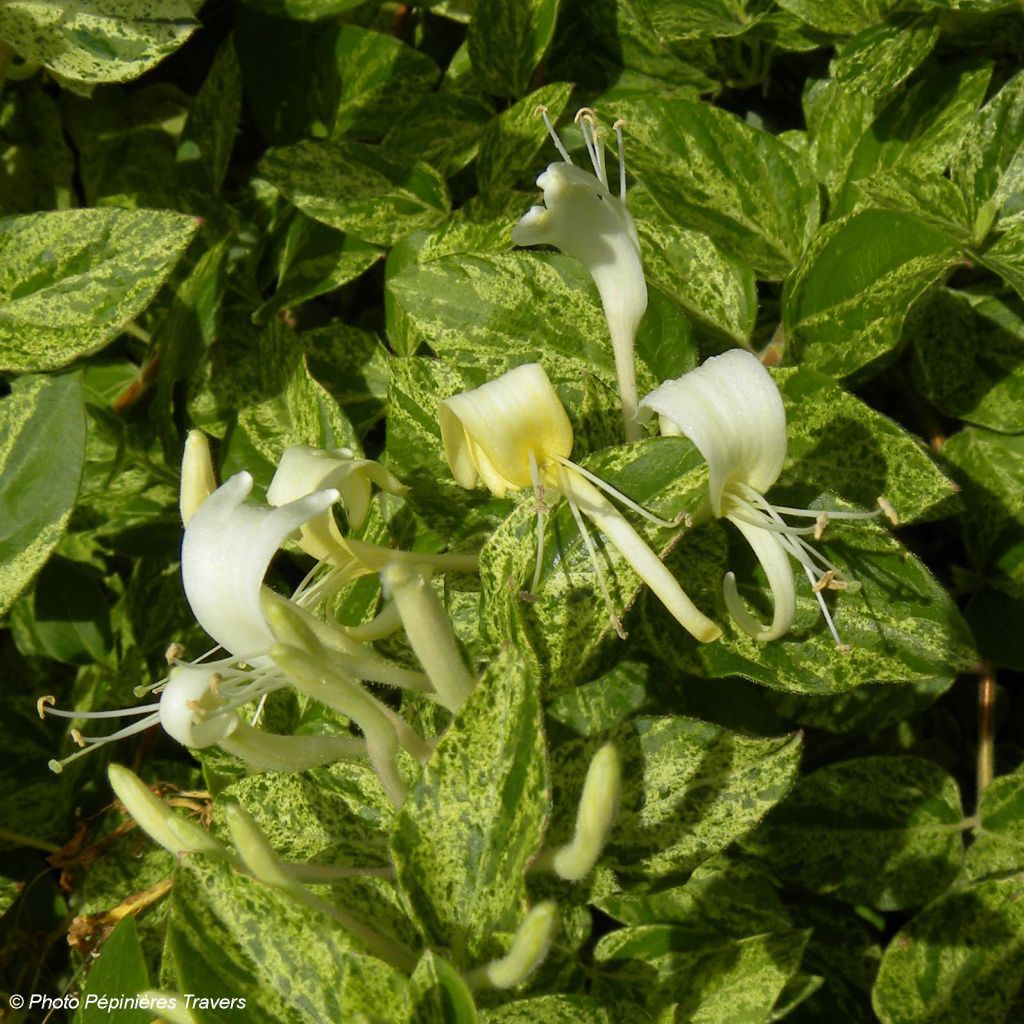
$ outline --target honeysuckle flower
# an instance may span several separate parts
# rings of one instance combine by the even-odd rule
[[[532,591],[539,585],[547,502],[565,496],[580,530],[614,628],[624,636],[583,515],[590,519],[608,538],[686,630],[703,642],[717,639],[721,629],[700,612],[661,561],[601,491],[611,494],[636,512],[661,526],[675,525],[659,519],[585,469],[569,461],[573,440],[571,423],[542,366],[528,363],[476,388],[440,402],[439,417],[446,457],[458,484],[469,489],[481,481],[496,497],[532,485],[537,499],[537,556]]]
[[[570,842],[556,849],[542,853],[532,865],[535,870],[550,869],[567,881],[579,881],[590,873],[604,849],[617,813],[621,788],[621,762],[614,744],[606,744],[598,750],[590,762],[578,805],[574,835]]]
[[[539,967],[548,954],[557,924],[557,905],[552,901],[546,901],[533,906],[520,922],[507,955],[472,971],[466,978],[467,983],[474,988],[492,987],[499,989],[509,989],[522,982]]]
[[[732,571],[725,574],[723,585],[726,606],[739,626],[756,640],[769,641],[788,632],[795,616],[795,585],[790,556],[803,567],[836,644],[843,646],[822,593],[824,589],[845,589],[852,581],[845,579],[837,567],[803,539],[808,535],[819,537],[829,519],[863,519],[878,513],[789,508],[770,504],[764,495],[781,474],[787,451],[786,418],[781,396],[769,372],[752,353],[738,348],[707,360],[704,364],[674,381],[665,382],[642,400],[641,406],[658,414],[662,434],[686,435],[702,453],[709,468],[709,497],[713,515],[730,520],[746,538],[766,573],[774,604],[772,623],[764,626],[743,606]],[[815,519],[813,526],[791,526],[782,515]]]
[[[638,234],[626,204],[626,185],[622,122],[614,124],[618,145],[619,177],[617,197],[610,190],[603,143],[595,114],[585,107],[576,114],[594,173],[576,166],[550,123],[545,108],[539,108],[562,160],[551,164],[536,180],[543,193],[544,205],[534,205],[513,229],[512,242],[523,247],[548,243],[585,264],[599,291],[611,337],[627,441],[640,438],[633,348],[636,332],[647,306],[647,293]]]

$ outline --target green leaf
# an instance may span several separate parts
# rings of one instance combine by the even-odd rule
[[[745,345],[749,343],[756,319],[758,305],[755,275],[746,264],[729,256],[706,234],[669,224],[662,219],[637,213],[634,191],[634,211],[647,275],[670,295],[696,323],[734,344]]]
[[[347,235],[298,213],[288,226],[280,259],[277,288],[273,296],[252,314],[255,322],[262,322],[279,312],[336,289],[360,276],[383,257],[383,250],[356,237]]]
[[[900,86],[926,58],[937,42],[940,34],[939,26],[934,20],[920,18],[902,22],[893,21],[871,27],[860,32],[841,49],[833,67],[834,78],[844,87],[875,97],[885,97]]]
[[[536,557],[535,498],[525,494],[512,514],[491,534],[481,553],[481,582],[484,598],[479,630],[494,650],[522,628],[535,648],[545,672],[545,696],[551,696],[585,679],[589,663],[601,645],[615,635],[587,549],[567,503],[561,502],[547,519],[540,580],[536,593],[527,600],[523,591],[530,585]],[[699,509],[706,495],[706,471],[700,455],[687,440],[662,437],[602,451],[580,462],[585,468],[655,514],[671,519]],[[624,618],[645,586],[621,553],[590,527],[615,613]],[[687,547],[691,539],[681,531],[649,525],[627,510],[624,514],[652,550],[663,559],[675,546]],[[666,629],[685,646],[690,642],[683,628],[666,614]],[[691,587],[690,577],[678,577],[699,608],[705,603]]]
[[[894,168],[906,168],[919,173],[943,172],[960,145],[963,137],[984,97],[991,73],[991,66],[973,61],[962,61],[954,64],[926,66],[905,91],[897,93],[881,111],[861,137],[850,160],[846,183],[837,196],[829,215],[834,218],[845,216],[855,210],[861,199],[858,183],[873,176],[883,177]]]
[[[435,87],[441,71],[429,56],[407,45],[393,35],[345,24],[341,27],[334,50],[334,65],[340,80],[330,126],[332,136],[365,139],[381,138],[391,127],[397,116],[411,107],[419,94],[426,94]],[[406,154],[413,160],[433,161],[422,151]],[[389,156],[400,156],[399,152],[389,149]]]
[[[905,331],[912,345],[913,358],[912,369],[915,386],[940,412],[992,430],[1015,433],[1024,425],[1024,311],[1019,300],[982,296],[942,290],[917,307],[908,319]]]
[[[704,232],[733,256],[750,265],[759,276],[781,280],[798,261],[818,221],[819,208],[817,185],[805,160],[785,143],[724,111],[687,99],[630,100],[615,105],[615,112],[629,124],[628,165],[672,224]]]
[[[617,381],[607,324],[594,283],[580,261],[562,255],[518,252],[493,255],[458,254],[409,267],[389,281],[388,288],[410,332],[449,364],[481,371],[489,380],[519,363],[542,362],[553,382],[578,392],[581,376],[587,372],[617,391]],[[648,308],[636,337],[638,387],[643,394],[668,377],[675,377],[693,367],[696,358],[686,322],[669,299],[656,288],[651,288]]]
[[[673,926],[655,925],[623,929],[601,938],[595,950],[595,959],[607,967],[620,968],[602,981],[602,989],[629,985],[652,1010],[674,1003],[676,1019],[710,1024],[723,1021],[738,1024],[759,1024],[766,1021],[783,988],[797,970],[810,932],[791,930],[716,941],[703,940]]]
[[[110,209],[83,209],[10,217],[0,223],[0,369],[19,372],[56,369],[105,346],[147,305],[170,274],[198,228],[195,219],[171,212]]]
[[[820,228],[804,259],[786,283],[783,300],[783,319],[787,340],[793,347],[792,359],[835,377],[849,376],[873,364],[896,346],[908,307],[953,266],[958,250],[947,235],[908,215],[869,208]]]
[[[857,145],[874,119],[876,101],[863,93],[845,88],[833,78],[810,80],[804,90],[803,105],[817,175],[832,198],[844,182]]]
[[[968,849],[964,872],[971,881],[977,881],[984,877],[1024,871],[1024,765],[1012,773],[992,780],[982,793],[978,803],[978,825],[975,830],[975,840]]]
[[[690,40],[741,35],[751,29],[768,12],[763,6],[743,0],[699,0],[682,5],[669,0],[637,0],[635,7],[637,14],[647,22],[656,36],[668,46]]]
[[[12,394],[0,401],[0,502],[5,510],[0,538],[0,612],[6,611],[44,564],[65,531],[77,497],[84,462],[86,426],[81,379],[77,374],[51,377],[25,377],[13,383]]]
[[[477,0],[467,35],[468,50],[473,70],[482,91],[499,96],[522,97],[528,90],[531,77],[553,36],[559,0]]]
[[[221,47],[196,98],[183,131],[176,155],[180,180],[191,187],[215,194],[221,189],[229,165],[242,103],[242,89],[241,70],[232,39],[228,39]]]
[[[303,1024],[321,1024],[328,1020],[400,1019],[404,1014],[406,978],[379,960],[359,954],[354,940],[334,921],[295,904],[290,898],[222,864],[193,857],[176,872],[166,946],[172,958],[176,986],[180,991],[213,997],[223,994],[245,999],[245,1020],[254,1024],[280,1024],[281,1020]],[[204,1018],[213,1022],[225,1019],[219,1013]]]
[[[1021,180],[1024,169],[1024,73],[1019,73],[1007,82],[1000,90],[977,114],[952,159],[950,173],[968,205],[973,221],[987,205],[998,218],[998,226],[1005,229],[1014,223],[1019,223],[1024,213],[1024,187]]]
[[[1019,1017],[1021,988],[1024,968],[1024,876],[1017,874],[1005,878],[983,881],[942,897],[914,917],[897,935],[886,949],[871,999],[882,1024],[956,1024],[968,1020],[1010,1024]]]
[[[1024,222],[1015,222],[997,241],[976,257],[980,263],[1000,276],[1016,291],[1019,296],[1024,297]]]
[[[410,1007],[409,1024],[476,1024],[478,1019],[472,994],[460,975],[445,959],[428,949],[424,953],[411,977],[409,991]]]
[[[790,796],[773,811],[759,830],[745,840],[746,848],[765,860],[785,879],[821,894],[890,911],[919,905],[942,893],[955,878],[963,858],[962,809],[956,780],[932,762],[912,757],[864,757],[824,767],[798,780]]]
[[[787,793],[796,777],[802,752],[799,735],[756,738],[696,719],[677,716],[660,718],[636,717],[600,737],[570,740],[552,751],[555,815],[547,841],[548,845],[569,840],[584,773],[598,747],[611,741],[622,759],[622,790],[619,812],[599,864],[612,868],[620,882],[646,892],[659,880],[687,874],[753,829]]]
[[[54,556],[44,566],[37,578],[33,590],[16,604],[12,612],[12,623],[19,648],[24,654],[40,655],[69,663],[87,665],[108,660],[113,644],[108,593],[101,584],[98,573],[90,567]]]
[[[573,87],[565,83],[552,83],[533,92],[492,119],[480,139],[480,150],[476,165],[477,184],[481,194],[497,192],[502,189],[515,187],[525,179],[534,180],[541,171],[540,158],[549,138],[545,124],[538,112],[538,107],[545,107],[553,124],[557,123],[568,102]]]
[[[130,915],[121,921],[103,944],[99,957],[89,971],[80,999],[80,1007],[74,1018],[74,1024],[110,1024],[111,1010],[97,1004],[98,999],[114,1001],[124,997],[131,997],[148,988],[149,980],[134,917]],[[125,1008],[116,1011],[118,1019],[126,1024],[148,1024],[153,1014],[143,1009]]]
[[[839,34],[853,34],[881,22],[895,5],[894,0],[780,0],[780,6],[796,15],[820,31]]]
[[[248,4],[267,13],[295,19],[312,21],[329,18],[361,6],[366,0],[247,0]]]
[[[403,235],[419,228],[435,226],[444,219],[451,206],[444,180],[430,165],[420,163],[404,164],[392,160],[378,149],[354,143],[304,141],[284,148],[271,149],[260,163],[261,173],[295,205],[307,215],[328,225],[379,245],[390,245]]]
[[[976,428],[967,428],[949,439],[941,452],[958,470],[957,477],[964,489],[965,514],[963,518],[965,539],[975,567],[982,572],[994,570],[1013,581],[1022,590],[1017,596],[1024,596],[1024,540],[1020,534],[1024,522],[1024,497],[1020,485],[1024,468],[1024,435],[1007,436]]]
[[[868,510],[875,508],[878,497],[884,497],[892,506],[901,525],[920,520],[939,518],[949,513],[957,487],[937,466],[934,458],[921,441],[888,418],[814,371],[803,369],[775,371],[775,379],[786,406],[788,451],[785,467],[772,493],[777,495],[782,489],[804,487],[819,492],[831,492]]]
[[[183,44],[198,25],[187,0],[80,0],[69,10],[38,0],[10,0],[0,11],[0,37],[8,41],[23,59],[40,63],[72,84],[127,81],[138,77]]]
[[[608,1012],[596,1002],[584,996],[566,995],[546,995],[510,1002],[498,1008],[486,1011],[482,1019],[483,1024],[611,1024]]]
[[[448,178],[458,173],[478,155],[486,128],[493,119],[493,107],[478,96],[452,92],[432,92],[425,95],[392,120],[382,145],[394,157],[405,161],[424,160]]]
[[[536,669],[529,661],[529,653],[509,646],[492,663],[436,747],[419,780],[395,820],[390,846],[402,892],[427,939],[451,947],[456,967],[465,968],[469,959],[488,957],[495,931],[514,931],[526,908],[525,867],[539,847],[548,810],[548,777]]]

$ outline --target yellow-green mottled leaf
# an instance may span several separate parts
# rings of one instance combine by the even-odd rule
[[[500,96],[521,97],[527,92],[531,77],[552,38],[558,11],[558,0],[477,0],[467,35],[468,51],[474,74],[482,90]]]
[[[746,0],[691,0],[683,4],[670,0],[636,0],[634,6],[639,16],[648,23],[656,36],[668,46],[690,40],[741,35],[755,26],[767,13],[768,8],[764,5]]]
[[[984,881],[947,894],[924,909],[899,931],[885,951],[872,995],[872,1004],[883,1024],[960,1024],[967,1019],[990,1024],[1012,1024],[1020,1018],[1022,985],[1024,969],[1024,875],[1013,874],[1006,877]]]
[[[859,33],[842,48],[833,68],[834,77],[844,87],[876,97],[885,96],[900,86],[933,49],[939,37],[939,25],[932,20],[922,18],[908,21],[893,21],[871,27]]]
[[[485,1012],[482,1019],[483,1024],[612,1024],[607,1010],[598,1003],[584,996],[568,995],[546,995],[515,1001]]]
[[[409,1024],[476,1024],[478,1018],[472,994],[465,982],[455,969],[442,957],[428,949],[423,955],[410,979],[409,994],[410,1007]]]
[[[767,861],[781,877],[820,894],[889,911],[920,905],[943,892],[955,878],[963,858],[962,809],[957,781],[935,764],[917,757],[864,757],[827,766],[800,779],[792,792],[745,842],[745,847]]]
[[[80,209],[12,217],[0,221],[0,369],[20,372],[57,369],[108,344],[132,318],[144,309],[171,272],[198,228],[195,218],[166,211],[110,209]]]
[[[780,6],[796,15],[820,31],[839,34],[853,34],[882,21],[886,15],[895,5],[894,0],[780,0]]]
[[[451,947],[456,967],[466,968],[466,958],[481,959],[493,954],[493,932],[514,931],[526,908],[525,867],[538,849],[548,811],[548,775],[536,670],[528,651],[509,646],[494,660],[441,739],[395,821],[390,843],[399,883],[413,915],[429,941]]]
[[[26,377],[15,382],[11,394],[0,401],[0,505],[4,509],[0,524],[0,612],[5,611],[43,565],[65,532],[77,496],[85,458],[86,422],[81,381],[78,374],[49,377]]]
[[[103,82],[121,82],[136,78],[183,44],[198,26],[188,0],[78,0],[70,5],[44,0],[8,0],[0,9],[0,37],[10,42],[23,60],[40,62],[61,77],[79,85]]]
[[[429,165],[420,162],[405,164],[393,160],[379,149],[354,143],[329,141],[303,141],[287,147],[271,149],[260,163],[260,170],[272,184],[305,214],[330,226],[353,234],[373,244],[389,245],[410,231],[439,224],[450,210],[450,200],[443,177]]]

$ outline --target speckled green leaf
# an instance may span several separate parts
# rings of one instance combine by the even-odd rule
[[[277,288],[272,298],[258,308],[253,314],[254,320],[263,321],[281,311],[338,288],[360,276],[383,256],[382,249],[298,213],[288,228],[281,254]]]
[[[463,979],[445,959],[428,949],[423,955],[410,979],[409,994],[409,1024],[476,1024],[478,1018],[472,994]]]
[[[137,77],[182,45],[198,25],[188,0],[80,0],[69,7],[44,0],[9,0],[0,10],[0,37],[10,42],[23,59],[41,63],[61,77],[74,83],[123,82]]]
[[[909,214],[917,220],[938,230],[962,245],[970,245],[972,241],[971,219],[962,195],[953,183],[939,171],[931,170],[919,171],[911,167],[898,166],[858,183],[866,203],[902,214]]]
[[[495,648],[522,627],[535,647],[545,670],[545,693],[549,696],[573,683],[582,681],[588,661],[601,644],[615,635],[586,547],[568,505],[562,502],[548,519],[540,582],[536,595],[528,598],[523,592],[530,586],[536,555],[534,499],[524,495],[515,510],[489,538],[481,553],[481,582],[485,601],[480,626],[484,638]],[[657,515],[672,520],[684,513],[698,511],[706,496],[706,473],[702,458],[686,440],[663,437],[604,451],[581,461],[585,467]],[[590,526],[616,614],[624,617],[645,586],[618,550]],[[687,532],[650,525],[626,509],[625,515],[652,549],[663,557],[678,544],[688,545]],[[684,646],[689,640],[682,626],[666,616],[672,632]],[[684,578],[681,583],[700,608],[702,599]]]
[[[547,704],[545,710],[548,717],[560,723],[581,736],[593,736],[612,728],[641,708],[647,700],[646,687],[648,667],[637,662],[624,661],[597,679],[564,692]]]
[[[979,262],[1003,278],[1020,296],[1024,299],[1024,222],[1018,222],[1012,224],[1004,234],[992,245],[976,256]]]
[[[12,393],[0,401],[0,505],[5,509],[0,534],[0,611],[5,611],[43,565],[65,532],[77,496],[84,463],[86,425],[81,378],[77,374],[51,377],[25,377],[14,383]]]
[[[793,13],[820,31],[839,34],[853,34],[882,21],[895,4],[892,0],[826,0],[780,0],[780,6]]]
[[[982,794],[978,804],[978,825],[975,829],[975,840],[968,849],[964,867],[966,876],[974,882],[988,876],[1024,871],[1024,766],[1019,766],[1016,771],[992,780]]]
[[[977,662],[972,638],[955,604],[924,566],[883,527],[856,522],[842,528],[832,524],[819,549],[842,570],[859,582],[859,589],[828,592],[827,602],[840,637],[849,650],[838,649],[824,622],[808,581],[795,566],[796,616],[790,633],[770,643],[759,643],[737,628],[722,606],[716,618],[725,630],[721,641],[697,649],[707,672],[715,677],[737,674],[777,689],[806,694],[838,694],[869,683],[930,680],[954,670],[965,671]],[[770,598],[762,574],[752,571],[752,559],[741,537],[731,529],[729,567],[736,571],[741,596],[763,621],[769,617]]]
[[[630,170],[644,185],[672,223],[706,233],[733,256],[750,265],[760,276],[779,280],[796,264],[818,221],[818,190],[809,165],[792,149],[769,134],[751,127],[732,114],[704,104],[682,99],[650,100],[617,103],[614,110],[630,126],[626,158]]]
[[[477,182],[480,192],[484,194],[515,186],[525,180],[535,179],[549,163],[560,158],[552,147],[548,152],[549,138],[545,124],[538,112],[538,106],[546,106],[550,120],[556,125],[568,102],[572,87],[566,83],[553,83],[536,90],[491,120],[480,141],[480,150],[476,165]]]
[[[527,92],[532,75],[551,41],[558,11],[558,0],[476,0],[467,36],[468,50],[474,74],[482,90],[500,96],[521,97]]]
[[[334,49],[334,62],[340,82],[334,106],[331,134],[337,137],[346,136],[361,140],[378,139],[390,129],[397,117],[414,105],[417,95],[430,93],[440,76],[440,70],[428,55],[408,45],[394,35],[348,24],[341,26]],[[411,164],[415,159],[434,163],[425,152],[409,153]],[[399,153],[389,149],[389,156],[398,157]]]
[[[991,212],[998,216],[998,227],[1005,228],[1020,221],[1024,215],[1024,98],[1024,73],[1019,73],[1007,82],[1000,90],[977,114],[952,159],[950,170],[952,179],[961,191],[974,218],[985,204],[991,204]]]
[[[810,932],[791,930],[712,941],[671,925],[650,925],[620,930],[600,939],[594,955],[610,974],[601,980],[601,988],[627,986],[653,1010],[675,1004],[675,1019],[704,1024],[763,1024],[787,982],[796,973]]]
[[[393,157],[404,160],[424,160],[448,178],[460,171],[475,158],[482,144],[485,128],[493,120],[494,110],[490,103],[475,95],[452,92],[428,92],[391,122],[383,141],[384,146]]]
[[[438,744],[395,821],[390,843],[400,886],[414,916],[428,939],[452,948],[456,966],[467,967],[466,959],[486,956],[495,931],[514,931],[526,907],[525,866],[538,849],[548,809],[548,777],[536,672],[527,654],[509,646],[491,665]]]
[[[128,915],[117,926],[101,947],[99,957],[89,970],[81,995],[79,1007],[74,1017],[74,1024],[107,1024],[112,1016],[111,1010],[98,1004],[98,1000],[112,1000],[133,996],[149,987],[147,971],[134,916]],[[116,1011],[121,1024],[149,1024],[153,1015],[143,1009],[129,1008]]]
[[[730,342],[743,345],[749,342],[755,323],[758,305],[755,275],[747,265],[727,255],[704,233],[672,225],[663,220],[637,213],[637,223],[647,276],[661,287],[697,322],[717,335],[724,335]]]
[[[863,200],[857,182],[876,176],[884,176],[891,168],[903,167],[922,172],[942,172],[960,146],[963,137],[984,97],[991,73],[991,65],[976,61],[963,61],[955,64],[926,66],[905,91],[898,92],[881,111],[861,137],[850,160],[846,183],[835,199],[829,216],[836,218],[852,213]]]
[[[559,254],[516,252],[491,255],[458,254],[411,266],[389,281],[389,290],[402,315],[406,329],[448,363],[483,372],[489,380],[517,364],[539,360],[553,381],[578,392],[581,376],[587,372],[617,391],[613,354],[606,322],[596,288],[581,262]],[[636,338],[638,388],[642,394],[667,378],[675,377],[695,366],[696,354],[687,322],[672,301],[655,287],[650,289],[649,306]]]
[[[175,877],[167,942],[180,992],[245,997],[245,1020],[254,1024],[321,1024],[329,1020],[403,1020],[407,979],[382,961],[361,954],[355,941],[333,920],[301,907],[287,897],[226,866],[195,857],[181,867]],[[227,1018],[218,1014],[208,1020],[219,1021]]]
[[[800,487],[831,492],[868,510],[876,506],[877,497],[884,497],[892,506],[900,524],[940,517],[952,511],[956,485],[939,469],[934,458],[921,441],[893,421],[813,370],[776,370],[775,377],[786,406],[788,451],[785,466],[772,495],[786,488]],[[777,498],[780,504],[794,504]]]
[[[980,882],[944,896],[914,917],[895,937],[886,949],[872,996],[873,1006],[883,1024],[960,1024],[967,1019],[992,1024],[1011,1024],[1020,1017],[1024,962],[1024,875],[1014,874],[1007,877]]]
[[[843,87],[865,93],[874,97],[885,97],[902,84],[924,60],[934,47],[939,37],[939,26],[934,20],[920,18],[906,22],[895,21],[877,25],[860,32],[841,49],[833,68],[833,76]]]
[[[832,196],[845,180],[848,168],[860,139],[874,118],[876,101],[863,93],[845,88],[833,78],[813,80],[804,88],[803,107],[810,142],[813,163],[818,177]]]
[[[1011,433],[1024,432],[1024,313],[1020,301],[989,296],[976,297],[943,289],[916,308],[908,319],[906,333],[913,347],[913,374],[916,387],[943,413],[992,430]]]
[[[515,1001],[485,1012],[482,1019],[483,1024],[612,1024],[608,1013],[599,1003],[584,996],[570,995],[546,995]]]
[[[802,745],[798,735],[756,738],[696,719],[678,716],[661,718],[636,717],[600,737],[571,740],[552,751],[555,811],[548,843],[563,842],[571,832],[582,778],[591,757],[603,743],[614,742],[622,760],[623,786],[619,813],[600,863],[614,870],[620,881],[647,890],[659,879],[686,874],[754,828],[788,792],[797,775]]]
[[[1024,491],[1020,483],[1024,476],[1024,435],[1008,436],[977,428],[968,428],[951,437],[943,449],[943,456],[955,466],[957,479],[963,486],[966,513],[963,518],[965,538],[975,566],[983,570],[995,570],[1014,582],[1024,597],[1024,539],[1020,536],[1024,517]]]
[[[104,346],[147,305],[173,269],[198,228],[194,218],[171,212],[111,209],[80,209],[7,218],[0,222],[0,369],[18,371],[53,370]]]
[[[783,301],[783,321],[790,350],[788,357],[836,377],[847,376],[865,368],[896,347],[903,321],[909,306],[952,267],[958,251],[948,236],[908,215],[870,208],[821,228],[801,264],[787,281]]]
[[[782,877],[821,894],[889,911],[920,905],[943,892],[956,876],[963,858],[962,809],[956,780],[934,763],[915,757],[864,757],[827,766],[799,780],[792,792],[745,843],[746,848],[766,859]]]
[[[221,47],[195,100],[182,133],[176,156],[180,180],[192,187],[214,193],[218,192],[224,180],[229,165],[242,103],[241,73],[233,41],[229,38]]]
[[[768,11],[763,5],[745,0],[696,0],[683,4],[668,0],[636,0],[633,6],[639,16],[647,22],[656,36],[668,46],[685,41],[713,37],[730,37],[740,35],[752,28]]]
[[[393,160],[378,149],[353,143],[326,141],[303,141],[287,147],[271,149],[260,163],[260,170],[292,203],[309,216],[339,230],[347,231],[375,244],[390,245],[401,236],[419,228],[434,226],[442,221],[451,206],[444,180],[430,165],[422,163],[403,164]]]
[[[345,12],[363,4],[366,0],[246,0],[249,5],[268,13],[296,19],[313,21],[328,18]]]

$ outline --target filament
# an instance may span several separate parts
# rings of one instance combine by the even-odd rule
[[[677,524],[659,517],[649,511],[641,505],[631,499],[615,487],[581,466],[557,454],[552,454],[551,458],[566,468],[579,473],[589,481],[653,524],[665,528],[674,528]]]
[[[543,105],[539,105],[536,110],[542,117],[549,135],[551,138],[557,150],[567,164],[573,165],[573,160],[555,131],[548,115],[547,107]]]

